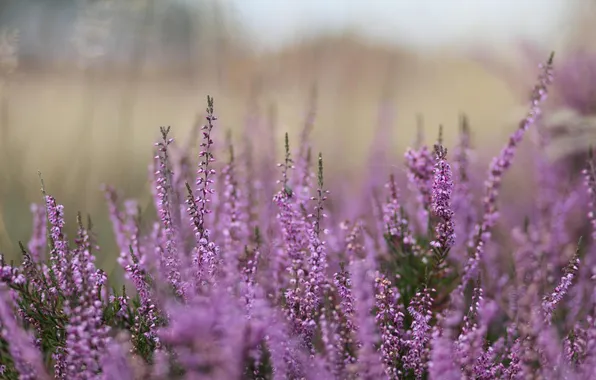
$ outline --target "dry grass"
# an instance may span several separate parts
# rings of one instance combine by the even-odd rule
[[[152,142],[156,139],[159,125],[172,125],[176,137],[184,139],[198,114],[203,108],[206,94],[214,94],[222,128],[239,131],[244,121],[247,103],[255,82],[262,84],[256,100],[263,110],[273,103],[277,108],[281,135],[285,130],[295,133],[300,128],[311,86],[316,82],[319,89],[319,112],[316,124],[317,148],[327,153],[328,163],[332,167],[349,169],[361,167],[373,136],[381,96],[390,92],[397,111],[394,139],[397,154],[414,139],[416,114],[423,113],[428,133],[433,134],[439,124],[444,124],[448,145],[452,142],[460,111],[468,113],[474,128],[476,141],[486,154],[494,153],[514,125],[507,124],[515,99],[505,85],[472,62],[448,56],[420,57],[411,53],[368,44],[347,37],[321,40],[289,48],[279,53],[255,58],[231,57],[219,68],[221,75],[218,79],[213,70],[203,70],[196,81],[154,78],[131,84],[127,80],[104,73],[93,82],[74,71],[69,75],[17,72],[6,95],[9,100],[8,119],[10,130],[9,155],[1,165],[4,176],[0,185],[0,249],[14,258],[16,240],[27,240],[30,228],[28,204],[40,200],[38,169],[42,172],[49,191],[65,204],[70,222],[78,209],[93,214],[107,256],[99,259],[100,265],[110,267],[114,247],[99,184],[107,183],[126,189],[127,195],[143,195],[147,185],[146,176]]]

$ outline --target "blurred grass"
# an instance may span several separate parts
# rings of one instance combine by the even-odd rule
[[[482,147],[481,154],[489,156],[499,149],[514,125],[508,124],[510,111],[517,102],[506,85],[473,62],[444,54],[421,56],[408,51],[372,44],[348,35],[310,40],[275,52],[257,56],[239,52],[228,55],[214,66],[197,68],[191,81],[188,77],[161,76],[157,73],[139,76],[133,92],[125,75],[102,70],[91,79],[75,69],[58,72],[17,72],[0,94],[8,100],[4,118],[8,126],[9,136],[0,166],[0,250],[10,258],[18,257],[17,240],[28,241],[31,227],[29,203],[41,201],[38,169],[43,175],[47,190],[66,206],[67,224],[73,226],[77,211],[92,214],[103,253],[98,259],[98,264],[109,272],[113,269],[116,252],[100,185],[106,182],[124,191],[126,196],[141,197],[147,201],[147,169],[160,125],[172,125],[175,138],[184,139],[201,111],[207,94],[214,95],[221,129],[242,130],[250,97],[265,112],[270,105],[276,106],[279,123],[279,143],[285,130],[295,136],[301,127],[312,85],[316,83],[318,90],[318,112],[315,129],[316,147],[326,153],[329,170],[352,172],[361,170],[372,141],[382,96],[389,92],[396,112],[394,140],[396,166],[402,165],[401,153],[414,139],[417,114],[424,114],[428,140],[433,139],[440,123],[444,125],[447,145],[452,146],[460,112],[467,112],[472,123],[476,145]],[[255,83],[259,83],[259,91],[255,94]]]

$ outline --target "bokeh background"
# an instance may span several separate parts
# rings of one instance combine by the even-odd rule
[[[428,140],[434,138],[440,124],[444,126],[447,147],[453,143],[461,113],[468,114],[481,159],[496,153],[515,126],[537,72],[536,65],[554,49],[559,57],[580,46],[590,48],[594,43],[594,1],[585,0],[246,0],[0,0],[0,249],[9,259],[19,256],[17,241],[28,241],[31,228],[30,203],[41,202],[39,170],[49,191],[66,207],[67,221],[72,229],[77,211],[93,216],[103,255],[97,261],[110,272],[114,265],[115,249],[101,185],[112,184],[126,197],[136,197],[149,204],[147,169],[161,125],[171,125],[176,139],[184,141],[203,110],[207,93],[214,96],[221,129],[231,130],[238,139],[249,114],[275,112],[279,144],[285,131],[295,137],[303,125],[313,88],[317,89],[316,147],[326,154],[328,171],[349,174],[386,169],[367,164],[381,109],[389,107],[393,116],[391,146],[396,168],[401,165],[403,151],[415,139],[417,120],[423,119]],[[518,171],[515,190],[524,188],[523,173]]]

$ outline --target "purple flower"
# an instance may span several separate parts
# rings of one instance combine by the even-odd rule
[[[9,343],[9,351],[16,369],[19,373],[19,379],[24,380],[48,380],[50,379],[44,367],[41,355],[33,343],[33,339],[17,323],[16,316],[13,312],[6,291],[0,283],[0,336]]]
[[[575,277],[579,269],[580,259],[576,254],[571,260],[566,268],[565,273],[556,287],[551,294],[543,298],[542,306],[545,316],[545,320],[550,324],[553,312],[570,288]]]
[[[403,326],[405,315],[401,301],[400,291],[391,285],[391,281],[379,273],[378,273],[375,279],[375,287],[376,293],[375,297],[376,309],[376,321],[381,333],[381,339],[380,350],[385,368],[385,372],[390,379],[399,379],[403,374],[398,369],[398,357],[403,348],[403,339],[404,335]]]
[[[106,274],[96,267],[94,255],[98,249],[91,226],[83,226],[80,215],[74,243],[67,241],[64,208],[44,192],[45,209],[33,208],[34,232],[20,265],[6,264],[0,255],[0,354],[9,353],[10,361],[0,356],[0,370],[24,379],[47,378],[46,358],[56,379],[111,379],[121,378],[254,379],[465,379],[588,378],[596,369],[596,315],[594,289],[596,224],[596,171],[591,160],[584,173],[587,196],[572,187],[559,186],[560,172],[554,170],[537,182],[544,187],[524,225],[498,225],[500,186],[526,130],[537,120],[552,74],[551,61],[545,66],[534,91],[530,112],[490,166],[482,203],[482,219],[476,220],[469,164],[469,131],[464,130],[451,167],[440,137],[433,153],[420,145],[406,153],[407,180],[414,193],[398,191],[399,179],[391,175],[384,194],[369,182],[364,197],[371,209],[362,209],[358,197],[329,197],[328,189],[342,183],[324,180],[322,155],[314,160],[310,138],[312,119],[307,121],[296,156],[296,171],[290,154],[289,137],[276,193],[268,166],[271,152],[258,156],[249,148],[238,160],[229,139],[230,160],[220,166],[214,162],[215,118],[212,99],[208,97],[207,122],[203,127],[196,184],[191,185],[192,142],[181,152],[163,127],[151,174],[156,216],[151,221],[134,200],[120,202],[114,190],[105,188],[121,265],[133,291],[111,291]],[[583,251],[581,269],[578,248],[570,261],[575,235],[593,233]],[[445,272],[447,255],[455,251],[456,265]],[[49,246],[48,263],[44,262],[45,243]],[[564,318],[553,317],[564,309]]]
[[[174,195],[172,184],[172,175],[169,162],[168,147],[174,140],[168,137],[169,128],[161,127],[162,141],[156,143],[158,154],[156,157],[159,166],[155,174],[157,201],[157,209],[162,225],[165,238],[165,256],[163,259],[163,266],[166,268],[168,281],[175,291],[177,295],[183,299],[187,297],[185,286],[181,272],[182,263],[181,258],[182,254],[180,244],[179,226],[175,224],[175,220],[173,216],[177,207],[173,202]]]
[[[455,243],[455,231],[453,217],[453,211],[451,207],[451,200],[453,189],[453,184],[450,164],[446,160],[447,150],[441,146],[437,145],[435,149],[436,158],[435,162],[434,177],[432,188],[432,208],[433,212],[440,220],[435,229],[436,233],[436,239],[430,244],[435,248],[440,250],[444,256]]]
[[[408,352],[404,359],[404,367],[412,371],[416,379],[421,379],[427,368],[429,352],[429,344],[431,339],[432,329],[430,324],[432,316],[431,308],[433,301],[431,295],[434,289],[424,288],[414,296],[408,308],[409,313],[413,319],[410,331],[408,331],[408,337],[405,342]]]
[[[421,247],[418,246],[412,230],[410,227],[410,223],[399,200],[399,195],[394,175],[391,175],[389,182],[385,185],[389,190],[389,196],[387,201],[383,206],[383,220],[384,226],[383,231],[386,231],[397,246],[402,246],[405,251],[411,252],[415,255],[420,255],[421,251]]]
[[[464,282],[468,282],[477,275],[478,264],[483,254],[486,244],[491,238],[492,230],[495,225],[499,215],[497,200],[505,171],[510,168],[512,163],[518,146],[521,142],[526,131],[534,124],[541,113],[541,105],[547,97],[547,90],[553,79],[553,73],[552,56],[545,65],[541,65],[541,72],[538,79],[538,82],[532,91],[530,109],[526,117],[521,121],[517,130],[511,135],[507,144],[502,150],[498,156],[494,158],[489,167],[489,176],[485,184],[485,194],[483,200],[483,213],[482,218],[476,227],[475,235],[475,239],[472,243],[475,248],[473,256],[469,259],[465,269]]]

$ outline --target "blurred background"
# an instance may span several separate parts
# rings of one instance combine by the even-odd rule
[[[18,256],[17,240],[28,241],[31,228],[30,203],[42,201],[38,171],[42,173],[47,190],[66,206],[67,220],[72,229],[77,211],[92,214],[105,256],[98,258],[100,266],[113,267],[114,245],[101,185],[112,184],[127,197],[137,197],[149,204],[147,169],[161,125],[172,125],[175,138],[184,141],[204,107],[207,93],[214,96],[222,130],[231,129],[237,138],[246,123],[247,114],[275,109],[279,144],[286,130],[294,137],[302,127],[313,85],[317,88],[317,116],[314,133],[318,149],[326,153],[328,169],[339,173],[382,168],[365,167],[383,104],[393,111],[391,149],[397,167],[402,164],[402,151],[415,140],[417,119],[423,119],[428,140],[434,137],[440,123],[444,126],[447,145],[452,147],[461,112],[469,116],[476,145],[487,158],[498,151],[524,111],[527,97],[537,73],[537,66],[555,49],[558,59],[579,48],[591,49],[594,42],[594,1],[585,0],[183,0],[0,0],[0,251],[13,258]]]

